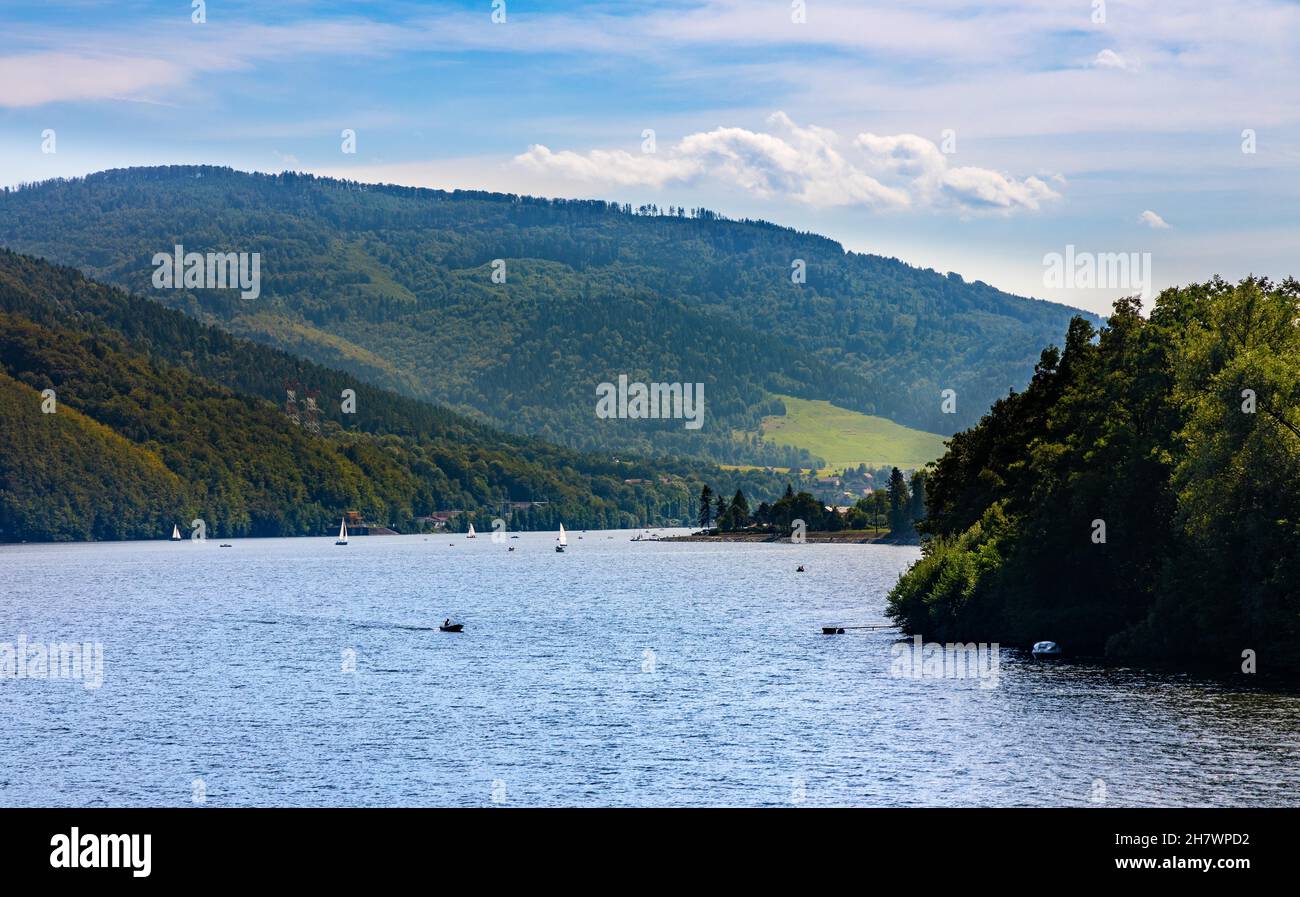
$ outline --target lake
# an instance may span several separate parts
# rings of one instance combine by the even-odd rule
[[[919,550],[900,546],[634,542],[622,531],[571,533],[568,553],[556,554],[552,534],[526,534],[503,543],[460,535],[355,538],[342,548],[332,538],[135,543],[1,546],[0,644],[72,642],[102,645],[102,679],[51,678],[28,660],[29,677],[0,679],[5,738],[0,746],[0,805],[524,805],[1251,806],[1300,804],[1300,694],[1247,682],[1071,662],[1036,662],[1016,647],[983,656],[985,676],[915,675],[908,643],[894,631],[853,630],[825,637],[822,625],[864,625],[883,621],[884,595]],[[462,635],[436,631],[446,616],[466,624]]]

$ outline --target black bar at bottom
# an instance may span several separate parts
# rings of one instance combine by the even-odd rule
[[[920,876],[919,882],[954,883],[988,875],[1027,887],[1098,879],[1186,882],[1192,875],[1223,884],[1253,872],[1288,873],[1295,860],[1290,829],[1299,817],[1291,810],[944,809],[748,810],[648,810],[202,809],[0,809],[0,861],[8,882],[35,876],[50,882],[115,882],[120,885],[315,882],[335,886],[348,882],[397,881],[443,868],[536,875],[541,880],[563,877],[572,882],[593,878],[612,863],[625,866],[631,882],[654,868],[677,870],[657,880],[665,888],[688,868],[727,870],[734,876],[764,875],[775,867],[817,875],[817,869],[850,874],[878,869]],[[100,837],[149,834],[146,871],[145,840]],[[74,832],[78,843],[76,861],[71,856]]]

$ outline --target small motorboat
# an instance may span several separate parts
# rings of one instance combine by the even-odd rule
[[[841,627],[822,627],[822,634],[845,634],[845,629]]]
[[[508,546],[508,552],[512,552],[516,550],[514,546]]]
[[[463,624],[448,624],[439,625],[439,630],[443,632],[450,632],[459,633],[463,631]]]
[[[798,565],[796,571],[797,572],[805,572],[805,568],[804,565]]]
[[[1060,656],[1061,650],[1058,644],[1052,641],[1041,641],[1036,643],[1032,646],[1031,653],[1035,658],[1042,657],[1053,657]]]

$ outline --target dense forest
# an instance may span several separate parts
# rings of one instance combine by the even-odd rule
[[[119,170],[0,192],[0,244],[58,261],[227,329],[411,397],[434,401],[504,429],[576,448],[684,455],[754,465],[809,466],[807,453],[754,438],[762,416],[783,413],[777,394],[824,400],[933,432],[949,433],[975,422],[993,400],[1028,381],[1037,347],[1062,338],[1072,310],[881,257],[847,252],[835,241],[757,221],[730,221],[703,209],[659,208],[361,184],[294,174],[248,174],[217,167],[178,166]],[[706,413],[702,429],[685,429],[681,420],[606,420],[595,416],[596,386],[622,375],[644,383],[704,383]],[[231,289],[154,289],[152,258],[180,243],[190,252],[260,252],[262,285],[256,299]],[[956,414],[941,413],[940,392],[957,391]],[[794,283],[795,262],[802,261],[806,282]]]
[[[631,527],[690,517],[693,498],[705,477],[776,498],[784,481],[763,472],[730,472],[697,463],[599,457],[508,434],[431,405],[357,382],[355,378],[229,334],[146,300],[86,279],[74,271],[0,249],[0,541],[155,538],[202,518],[211,537],[325,534],[334,530],[343,511],[356,510],[370,522],[408,532],[426,525],[416,519],[447,509],[465,511],[451,523],[462,530],[472,521],[486,531],[508,501],[540,503],[509,515],[510,528]],[[296,407],[287,408],[286,383],[300,393]],[[320,397],[310,413],[305,404],[308,397]],[[352,389],[354,410],[344,397]]]
[[[1120,300],[1100,334],[1082,318],[1072,322],[1063,349],[1045,349],[1028,389],[998,401],[976,426],[955,436],[928,476],[924,555],[889,595],[891,616],[908,631],[935,638],[1025,644],[1049,638],[1073,653],[1205,660],[1226,668],[1300,671],[1300,308],[1300,284],[1250,278],[1234,285],[1220,280],[1162,292],[1148,318],[1134,299]]]

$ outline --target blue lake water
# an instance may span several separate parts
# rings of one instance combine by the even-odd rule
[[[1034,662],[1016,648],[998,652],[997,679],[898,676],[895,631],[854,631],[823,637],[820,626],[880,622],[886,590],[919,552],[893,546],[630,542],[627,532],[572,534],[569,552],[557,555],[548,533],[495,544],[488,536],[364,537],[335,548],[332,538],[143,543],[0,546],[0,643],[89,642],[103,645],[103,685],[72,679],[0,678],[0,805],[342,805],[1300,805],[1300,695],[1239,682],[1087,664]],[[460,636],[435,630],[446,616],[467,624]]]

